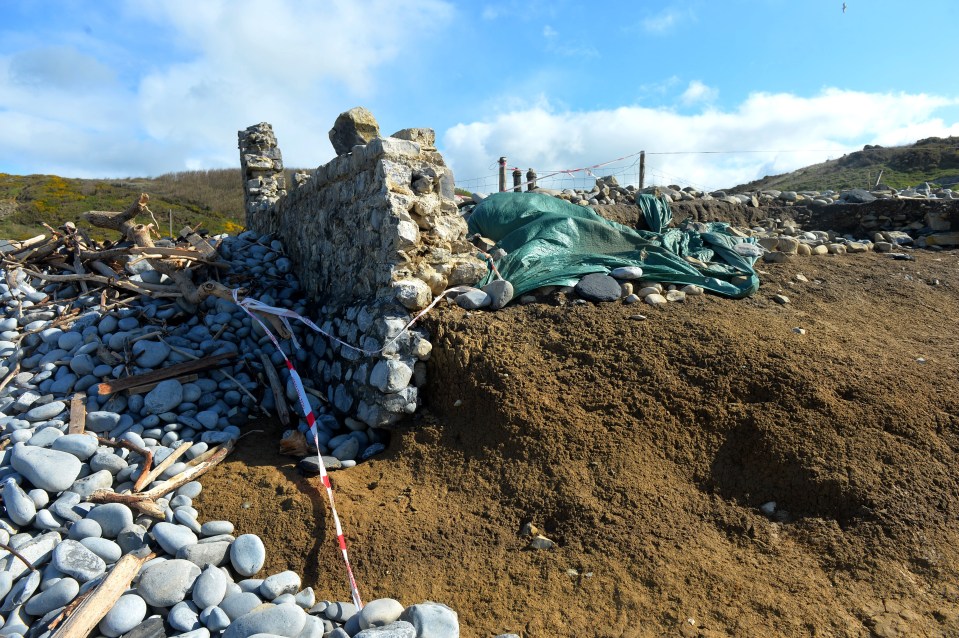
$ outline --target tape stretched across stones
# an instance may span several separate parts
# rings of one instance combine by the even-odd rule
[[[248,297],[240,299],[238,288],[232,291],[233,299],[253,320],[257,322],[283,357],[293,383],[317,451],[321,481],[325,487],[335,527],[337,541],[343,557],[349,582],[353,602],[359,610],[363,608],[362,601],[349,559],[345,537],[336,508],[331,482],[322,459],[318,437],[315,418],[300,377],[293,364],[283,351],[277,338],[261,318],[252,311],[278,316],[290,333],[294,347],[299,348],[288,320],[294,318],[333,341],[367,355],[377,355],[392,344],[411,328],[413,324],[425,315],[449,292],[465,292],[470,287],[454,287],[445,291],[409,321],[400,332],[377,350],[366,350],[343,341],[323,330],[310,320],[291,310],[274,307]]]

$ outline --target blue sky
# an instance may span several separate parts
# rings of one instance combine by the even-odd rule
[[[591,171],[635,182],[637,151],[646,150],[649,181],[717,189],[835,157],[868,144],[897,145],[932,136],[959,135],[959,83],[952,67],[959,48],[949,33],[959,22],[959,4],[953,0],[847,0],[844,14],[841,0],[694,0],[633,2],[381,0],[333,0],[318,2],[220,0],[66,1],[0,0],[4,17],[0,29],[0,172],[91,177],[122,177],[238,165],[235,131],[264,120],[273,123],[288,166],[315,167],[333,156],[327,133],[338,113],[361,104],[375,113],[384,134],[412,126],[431,127],[460,184],[478,190],[491,189],[496,158],[507,155],[510,164],[543,172],[605,164]],[[571,176],[590,179],[581,171],[552,183],[572,186]]]

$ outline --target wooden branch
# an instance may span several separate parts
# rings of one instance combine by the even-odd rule
[[[274,402],[276,406],[276,411],[281,423],[285,426],[289,425],[290,421],[290,417],[285,394],[279,377],[270,359],[266,354],[261,352],[260,358],[272,392],[274,397]]]
[[[132,553],[122,556],[106,577],[93,591],[55,631],[52,638],[86,638],[114,605],[122,594],[126,591],[144,563],[156,555],[146,551],[141,554]]]
[[[80,280],[93,281],[107,285],[121,288],[149,296],[158,297],[170,297],[174,298],[184,296],[171,287],[157,284],[151,284],[144,282],[134,283],[125,280],[89,274],[83,275],[76,274],[70,275],[53,275],[41,273],[24,268],[24,273],[49,281],[76,281]]]
[[[136,509],[143,513],[156,518],[164,518],[164,512],[155,501],[168,493],[197,478],[211,469],[223,460],[233,448],[233,442],[229,441],[217,448],[216,452],[207,459],[197,465],[191,466],[176,476],[161,483],[146,492],[119,494],[109,490],[97,490],[89,498],[90,502],[100,503],[119,502]]]
[[[141,456],[145,459],[144,464],[145,471],[149,471],[152,461],[153,455],[152,451],[140,447],[129,441],[125,440],[116,441],[102,437],[97,437],[99,444],[110,446],[116,448],[124,448]]]
[[[157,370],[112,381],[99,384],[98,389],[98,394],[103,395],[110,394],[133,387],[160,381],[205,369],[228,359],[236,357],[236,353],[228,352],[201,358],[195,360],[176,364]]]
[[[41,234],[29,239],[20,241],[14,240],[0,240],[0,254],[5,255],[11,253],[19,252],[42,243],[47,239],[46,235]]]
[[[31,571],[37,571],[37,568],[21,554],[16,550],[4,543],[0,543],[0,548],[6,550],[25,564],[26,567]]]
[[[143,486],[148,485],[158,477],[192,446],[193,442],[186,442],[178,447],[153,469],[148,472],[143,472],[137,480],[134,486],[134,492],[142,492]]]
[[[76,392],[71,401],[69,428],[69,434],[79,434],[83,433],[85,429],[86,407],[83,393]]]

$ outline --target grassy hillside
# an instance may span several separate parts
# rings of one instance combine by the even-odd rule
[[[873,188],[878,180],[889,187],[900,189],[928,182],[945,186],[959,183],[959,137],[929,138],[904,147],[884,147],[867,145],[864,149],[824,163],[812,165],[787,174],[772,176],[728,189],[732,192],[769,189],[786,190],[839,190],[849,188]]]
[[[174,234],[186,225],[200,226],[212,233],[240,231],[244,224],[242,184],[240,169],[217,170],[170,173],[154,178],[132,178],[108,180],[76,179],[47,175],[18,176],[0,173],[0,238],[24,238],[44,232],[41,221],[55,227],[73,220],[79,226],[90,229],[89,225],[82,221],[80,215],[87,210],[124,210],[141,193],[148,193],[151,197],[149,205],[161,227],[160,232],[165,235],[169,234],[172,213]],[[98,230],[90,230],[94,236],[103,237],[104,233]]]

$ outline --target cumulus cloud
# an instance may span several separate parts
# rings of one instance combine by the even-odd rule
[[[452,19],[453,7],[443,0],[371,0],[362,3],[340,0],[318,3],[272,2],[212,0],[154,0],[127,4],[115,29],[139,29],[162,32],[168,55],[137,76],[119,81],[108,65],[95,57],[97,52],[39,44],[0,58],[0,129],[12,132],[5,148],[21,170],[61,171],[67,175],[86,176],[117,170],[116,175],[145,174],[191,167],[236,166],[236,130],[264,120],[275,124],[288,165],[315,166],[333,156],[327,132],[339,111],[377,99],[383,72],[402,55],[415,55]],[[50,156],[58,157],[59,166],[50,165]]]
[[[672,31],[682,23],[693,20],[695,15],[689,10],[681,10],[673,8],[668,8],[656,14],[647,17],[642,20],[641,25],[642,29],[648,33],[655,34],[664,34]]]
[[[544,101],[481,121],[457,124],[444,132],[442,149],[462,186],[486,191],[496,187],[491,168],[499,156],[507,156],[510,165],[536,168],[541,175],[547,169],[572,169],[628,157],[592,171],[596,174],[615,173],[628,184],[637,182],[636,153],[647,150],[647,183],[692,185],[712,190],[795,169],[852,151],[867,143],[891,144],[912,142],[921,137],[959,135],[959,124],[946,125],[938,115],[940,110],[959,104],[958,99],[924,94],[857,92],[830,88],[808,98],[788,93],[753,93],[734,109],[722,110],[710,106],[692,114],[682,114],[673,109],[636,106],[590,111],[557,110]],[[561,176],[553,186],[570,185],[569,176]]]
[[[718,95],[718,90],[708,86],[698,80],[694,80],[689,83],[686,89],[680,97],[681,102],[686,105],[690,105],[703,102],[712,102]]]

